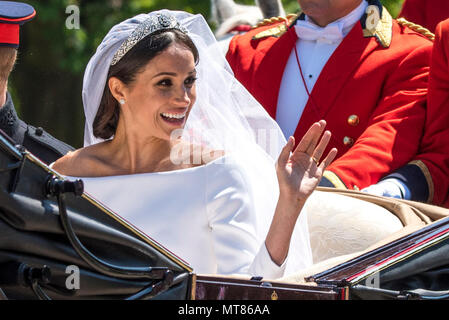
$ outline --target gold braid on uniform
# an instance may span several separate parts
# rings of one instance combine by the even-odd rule
[[[289,14],[285,17],[280,16],[276,17],[268,18],[261,21],[259,23],[252,27],[254,29],[260,27],[269,25],[277,23],[283,21],[287,21],[285,22],[290,23],[290,21],[298,16],[297,14]]]
[[[436,40],[435,39],[435,35],[429,30],[420,25],[410,22],[403,18],[400,18],[396,21],[401,25],[407,27],[412,30],[423,35],[432,41]]]

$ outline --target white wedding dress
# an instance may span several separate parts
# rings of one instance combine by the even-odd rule
[[[255,206],[244,169],[228,155],[210,162],[205,165],[185,169],[163,172],[101,177],[83,177],[85,192],[116,213],[145,234],[190,264],[196,273],[207,274],[243,274],[273,279],[283,276],[289,260],[296,260],[294,271],[312,264],[308,239],[295,239],[306,243],[303,255],[296,251],[295,258],[288,257],[282,266],[275,265],[266,249],[263,239],[257,235],[256,227],[258,216],[265,215],[272,216],[278,199],[278,195],[273,195],[272,199],[267,199],[262,206],[266,212],[256,212]],[[306,219],[302,217],[297,224],[298,229],[307,225]],[[66,177],[72,180],[76,177]]]

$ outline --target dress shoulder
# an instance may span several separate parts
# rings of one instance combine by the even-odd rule
[[[205,166],[206,201],[209,214],[213,216],[222,210],[218,208],[226,208],[233,207],[232,203],[237,204],[236,207],[244,206],[252,208],[251,189],[246,171],[240,163],[232,155],[228,154],[227,155],[216,159]]]

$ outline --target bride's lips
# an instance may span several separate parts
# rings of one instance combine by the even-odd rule
[[[186,118],[187,112],[188,110],[186,109],[182,111],[174,111],[164,112],[160,113],[161,118],[166,122],[170,124],[176,125],[180,125],[184,123]]]

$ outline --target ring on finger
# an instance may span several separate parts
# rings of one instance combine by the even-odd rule
[[[311,158],[315,163],[317,166],[319,164],[319,160],[314,156],[311,157]]]

